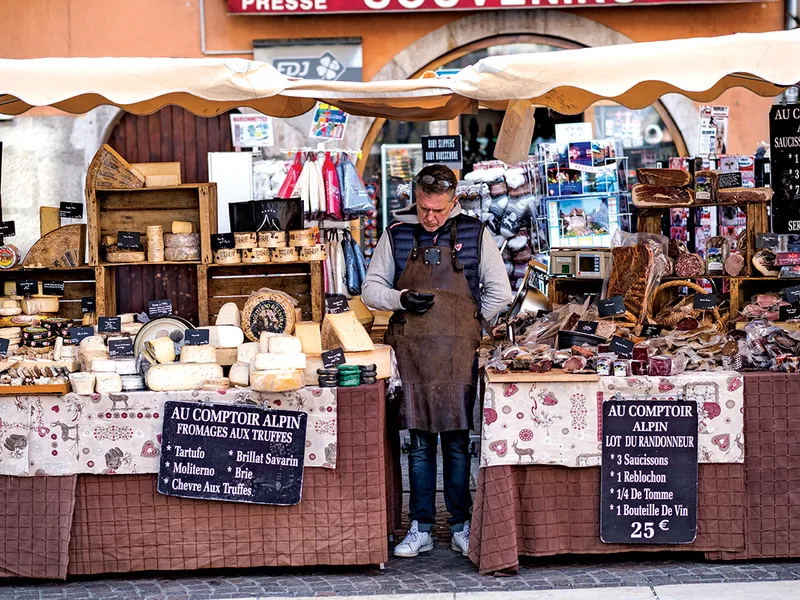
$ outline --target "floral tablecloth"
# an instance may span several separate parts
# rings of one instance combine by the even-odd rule
[[[337,432],[336,388],[308,387],[298,391],[282,393],[261,393],[246,388],[221,392],[132,392],[83,396],[72,393],[62,396],[32,396],[0,397],[0,475],[134,474],[158,473],[164,403],[168,400],[177,400],[216,403],[260,405],[266,408],[305,411],[308,415],[305,466],[335,468]]]
[[[730,372],[696,372],[668,378],[648,377],[602,377],[592,382],[569,382],[487,383],[484,401],[481,452],[481,466],[540,464],[580,467],[599,466],[601,461],[602,401],[612,399],[618,394],[624,399],[675,400],[679,397],[699,403],[698,458],[700,463],[744,463],[743,377],[739,374]]]

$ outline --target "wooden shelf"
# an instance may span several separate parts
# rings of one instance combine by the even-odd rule
[[[168,265],[198,265],[203,263],[200,261],[160,261],[156,262],[146,261],[140,261],[138,262],[101,262],[98,266],[106,267],[127,266],[132,266],[145,265],[149,266]]]
[[[176,190],[200,189],[209,185],[208,183],[187,183],[176,186],[144,187],[138,188],[111,188],[95,187],[94,190],[100,192],[114,192],[135,193],[152,192]]]
[[[523,371],[510,371],[501,373],[490,370],[487,373],[488,382],[493,383],[546,382],[550,383],[557,382],[595,382],[600,380],[598,374],[574,374],[565,372],[561,370],[555,370],[545,373],[535,373]]]

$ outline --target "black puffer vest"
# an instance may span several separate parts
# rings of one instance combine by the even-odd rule
[[[478,270],[481,256],[481,243],[483,235],[484,224],[477,219],[466,215],[456,215],[455,219],[457,224],[457,245],[456,250],[458,258],[464,267],[464,273],[474,300],[480,310],[480,283]],[[432,246],[450,247],[450,226],[452,219],[449,219],[437,232],[428,232],[420,225],[399,222],[395,222],[387,228],[390,234],[395,265],[394,284],[395,288],[409,258],[413,245],[414,227],[418,228],[419,242],[419,247]]]

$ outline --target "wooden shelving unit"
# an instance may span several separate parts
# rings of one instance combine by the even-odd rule
[[[78,319],[82,318],[81,305],[82,297],[96,297],[96,273],[94,268],[88,266],[69,268],[64,267],[50,268],[22,268],[18,267],[0,271],[0,282],[15,281],[23,279],[35,279],[40,282],[46,280],[64,281],[64,297],[59,298],[59,314],[67,318]]]

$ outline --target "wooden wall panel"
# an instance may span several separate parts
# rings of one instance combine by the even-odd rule
[[[195,264],[179,265],[160,265],[152,264],[115,266],[117,314],[147,312],[149,301],[165,299],[172,300],[173,314],[183,317],[196,326],[199,322],[197,291],[197,270]]]

